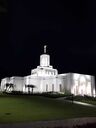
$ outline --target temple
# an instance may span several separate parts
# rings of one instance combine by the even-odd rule
[[[31,75],[25,76],[26,77],[15,76],[3,78],[1,81],[1,86],[0,90],[3,92],[4,91],[9,92],[16,91],[20,91],[24,93],[37,93],[50,92],[65,93],[69,94],[80,95],[85,96],[83,95],[94,96],[95,98],[95,77],[90,75],[81,74],[77,73],[66,73],[58,74],[58,70],[53,68],[54,67],[50,65],[50,55],[47,54],[47,47],[45,44],[44,49],[44,54],[40,55],[40,65],[36,68],[31,70]]]

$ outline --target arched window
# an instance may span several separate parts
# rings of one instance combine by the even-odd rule
[[[48,92],[48,84],[46,84],[46,92]]]
[[[62,86],[63,85],[59,84],[60,89],[60,93],[62,90]]]
[[[52,84],[52,92],[54,92],[54,84]]]
[[[76,87],[76,95],[78,95],[78,89],[79,89],[77,85]]]

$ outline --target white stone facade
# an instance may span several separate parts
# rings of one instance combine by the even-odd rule
[[[31,75],[23,77],[18,77],[16,76],[8,78],[5,78],[1,80],[1,91],[4,91],[6,87],[6,83],[12,83],[14,87],[13,90],[16,91],[21,91],[25,93],[28,93],[28,87],[25,86],[27,85],[34,85],[33,92],[31,87],[30,89],[30,92],[36,93],[49,92],[68,93],[70,93],[76,95],[84,95],[95,96],[95,80],[94,76],[86,75],[82,74],[74,73],[58,74],[58,73],[57,69],[54,69],[53,66],[50,65],[50,56],[48,54],[44,53],[44,54],[40,56],[40,66],[37,66],[37,68],[31,70]],[[7,87],[7,91],[12,91],[11,87],[9,90]]]

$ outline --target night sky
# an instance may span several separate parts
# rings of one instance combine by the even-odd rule
[[[96,0],[63,0],[63,2],[59,0],[58,1],[42,0],[2,0],[0,3],[0,41],[0,79],[7,76],[25,76],[31,74],[31,69],[36,68],[39,64],[39,58],[43,51],[43,46],[47,44],[47,52],[51,57],[51,64],[54,68],[58,69],[59,73],[64,73],[71,72],[89,74],[96,76]]]

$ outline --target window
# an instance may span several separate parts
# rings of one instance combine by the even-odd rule
[[[48,74],[47,70],[45,70],[45,73]]]
[[[78,95],[78,90],[79,90],[78,86],[76,86],[76,95]]]
[[[81,93],[82,97],[84,94],[83,93],[83,89],[81,89]]]
[[[48,84],[46,84],[46,92],[48,92]]]
[[[54,84],[52,84],[52,93],[54,90]]]
[[[87,86],[86,90],[87,88],[87,94],[90,95],[91,95],[91,82],[89,82],[88,81]]]
[[[60,89],[60,93],[62,90],[62,86],[63,85],[59,84]]]

